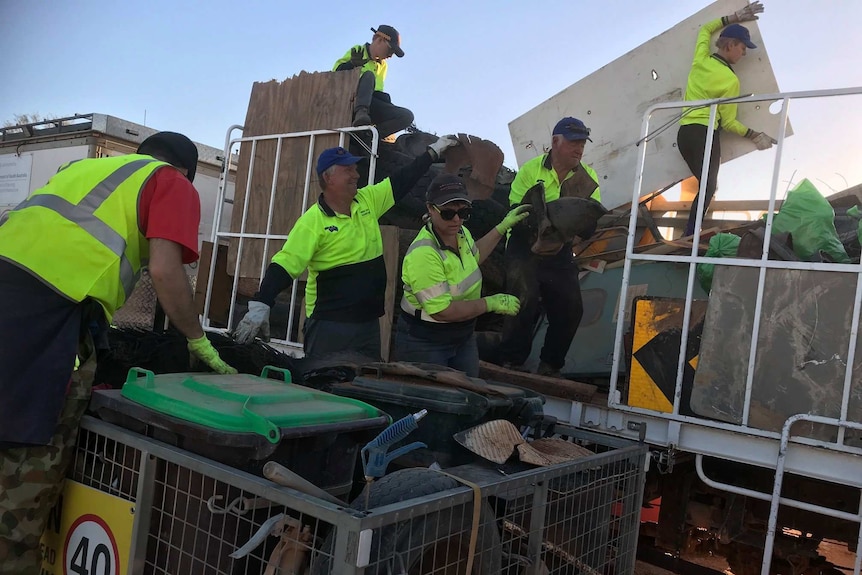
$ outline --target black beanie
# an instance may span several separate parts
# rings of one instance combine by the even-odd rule
[[[136,150],[140,154],[150,155],[167,162],[176,167],[185,168],[188,172],[187,177],[190,182],[194,181],[198,159],[198,151],[196,146],[187,136],[174,132],[158,132],[145,139]]]

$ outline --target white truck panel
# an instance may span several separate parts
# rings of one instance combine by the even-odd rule
[[[89,152],[89,146],[84,145],[59,148],[44,149],[16,154],[0,154],[0,211],[4,211],[12,208],[22,201],[34,190],[44,186],[61,165],[67,162],[85,158]]]

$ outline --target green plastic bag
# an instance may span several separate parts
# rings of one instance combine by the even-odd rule
[[[734,257],[737,255],[739,243],[741,238],[733,234],[725,233],[720,233],[715,235],[710,239],[708,248],[704,255],[707,257]],[[706,292],[710,293],[715,264],[698,264],[696,267],[696,274],[701,285]]]
[[[838,236],[834,223],[834,210],[825,198],[808,179],[804,179],[790,192],[773,221],[773,233],[791,233],[795,253],[802,261],[809,261],[821,250],[835,262],[849,264],[850,260]]]

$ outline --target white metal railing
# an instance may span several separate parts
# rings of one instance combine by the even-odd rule
[[[263,278],[269,263],[267,256],[271,240],[285,241],[288,235],[272,233],[273,206],[275,201],[283,140],[294,138],[306,138],[308,142],[301,214],[306,212],[315,161],[314,151],[317,136],[339,134],[338,146],[344,147],[353,132],[371,131],[372,135],[368,181],[373,184],[376,167],[379,136],[376,128],[372,126],[351,127],[233,138],[233,131],[244,129],[242,125],[233,125],[226,131],[224,157],[229,159],[234,146],[250,143],[251,149],[248,172],[243,195],[244,199],[239,232],[220,232],[227,187],[227,172],[230,168],[230,163],[226,161],[216,200],[211,239],[213,246],[203,312],[203,326],[205,330],[226,333],[231,331],[234,321],[242,257],[246,239],[264,239],[259,278]],[[254,173],[256,153],[258,142],[276,141],[277,145],[267,212],[267,221],[265,233],[246,233],[250,197],[250,188]],[[211,325],[209,316],[218,244],[221,239],[237,239],[236,261],[234,265],[232,288],[226,328],[216,328]],[[284,339],[272,338],[271,344],[295,355],[302,352],[302,343],[289,339],[296,321],[297,279],[292,284],[286,335]],[[242,190],[238,188],[234,191],[236,198]]]
[[[737,103],[780,101],[782,105],[764,234],[760,259],[712,258],[698,256],[699,241],[693,241],[690,254],[685,256],[640,254],[634,253],[638,209],[631,210],[618,313],[619,318],[625,317],[631,267],[636,262],[672,262],[688,264],[689,269],[672,409],[668,414],[623,404],[617,380],[624,361],[624,321],[617,322],[608,406],[608,410],[631,414],[647,415],[653,420],[668,420],[668,424],[676,427],[676,438],[685,425],[694,424],[750,436],[774,438],[776,447],[771,465],[776,471],[772,493],[762,493],[716,482],[705,475],[702,465],[703,453],[696,453],[697,472],[704,482],[716,488],[771,502],[771,511],[762,568],[763,575],[769,573],[779,505],[786,505],[849,521],[860,522],[859,542],[862,546],[862,498],[859,512],[853,514],[781,497],[781,487],[789,450],[795,445],[814,446],[859,457],[860,449],[845,444],[845,432],[847,428],[862,430],[862,424],[848,420],[848,414],[862,298],[862,265],[803,262],[787,262],[768,259],[782,156],[786,135],[787,117],[791,100],[862,95],[862,87],[750,96],[733,100]],[[781,433],[750,427],[752,395],[767,269],[810,270],[856,274],[856,286],[848,344],[839,417],[834,418],[805,414],[793,415],[786,421]],[[680,414],[686,351],[688,343],[696,265],[706,263],[726,266],[751,267],[759,269],[750,349],[748,357],[741,422],[737,424],[718,421],[707,421]],[[700,177],[699,198],[704,198],[711,152],[714,121],[719,99],[693,102],[662,103],[651,106],[645,113],[642,127],[643,145],[639,151],[636,178],[632,196],[632,206],[637,206],[640,198],[652,190],[641,190],[651,117],[658,111],[693,106],[710,106],[710,122],[707,132],[704,165]],[[790,427],[798,421],[807,421],[838,427],[836,441],[791,436]],[[856,478],[847,477],[847,485],[857,485],[858,476],[862,471],[862,459],[844,470],[845,476],[855,468]],[[704,213],[704,201],[698,201],[696,214],[695,237],[699,237]],[[860,575],[861,552],[854,566],[854,575]]]
[[[691,308],[696,265],[708,263],[729,266],[750,267],[759,268],[754,326],[752,334],[753,342],[749,356],[742,421],[740,425],[716,422],[719,427],[748,432],[753,430],[749,425],[752,385],[765,281],[766,269],[790,269],[815,270],[857,274],[857,296],[849,345],[840,420],[846,420],[850,390],[852,367],[858,333],[859,303],[862,290],[862,265],[780,261],[768,259],[780,165],[785,139],[785,129],[790,101],[794,99],[862,94],[862,87],[853,88],[752,96],[740,98],[735,102],[742,103],[780,100],[782,104],[770,195],[761,259],[730,259],[703,257],[698,255],[698,242],[693,242],[691,254],[683,256],[634,253],[638,210],[632,210],[630,216],[625,260],[622,279],[621,294],[627,294],[632,263],[638,262],[656,261],[686,263],[689,267],[680,350],[686,349],[691,317]],[[610,382],[609,407],[624,411],[638,412],[681,421],[686,420],[680,413],[685,354],[680,352],[677,368],[672,413],[659,413],[623,404],[617,382],[624,359],[623,335],[625,328],[624,322],[618,322]],[[658,110],[679,108],[687,106],[709,105],[711,122],[715,117],[718,100],[653,104],[645,113],[642,130],[645,142],[639,152],[636,177],[631,204],[636,206],[640,197],[650,190],[641,190],[651,116]],[[700,179],[700,197],[704,196],[713,129],[711,123],[707,133],[704,169]],[[696,233],[700,233],[704,203],[698,202],[696,218]],[[620,296],[618,317],[624,317],[627,298]],[[843,431],[838,442],[823,442],[822,447],[843,447]]]

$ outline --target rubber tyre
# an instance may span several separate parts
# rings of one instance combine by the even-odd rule
[[[466,556],[472,522],[472,502],[385,527],[375,533],[370,555],[372,564],[364,571],[368,575],[387,575],[387,558],[399,553],[409,573],[421,573],[417,569],[423,556],[434,551],[433,542],[457,536],[463,549],[460,556]],[[368,505],[371,509],[456,488],[462,484],[449,477],[424,468],[410,468],[391,473],[372,485]],[[493,511],[487,502],[483,502],[476,546],[477,553],[472,572],[476,575],[496,575],[502,571],[502,546]],[[327,575],[334,573],[331,558],[334,547],[336,533],[334,529],[322,543],[320,551],[313,554],[310,574],[315,575]],[[366,506],[364,493],[351,503],[351,508],[360,509]],[[417,545],[418,541],[429,541],[429,544]],[[396,569],[400,567],[400,563],[394,562]]]

